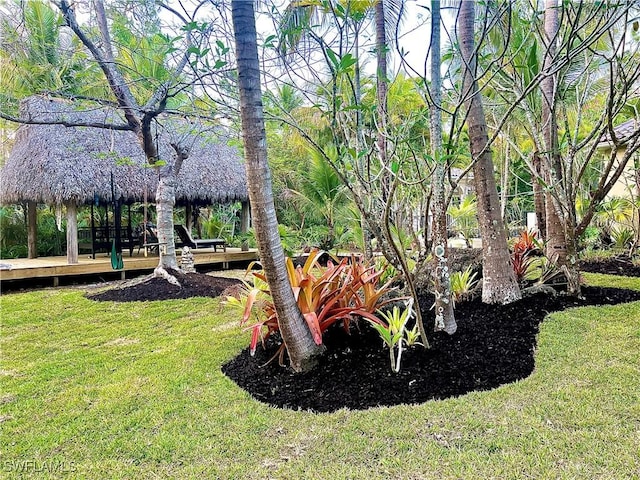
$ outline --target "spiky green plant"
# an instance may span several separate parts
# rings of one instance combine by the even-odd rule
[[[401,359],[404,345],[409,346],[420,344],[418,341],[420,335],[417,324],[410,330],[406,328],[408,321],[414,316],[413,307],[413,298],[407,300],[406,307],[401,310],[398,306],[394,306],[391,311],[384,312],[380,311],[378,313],[382,322],[375,322],[368,318],[367,319],[380,336],[385,346],[389,349],[390,365],[393,372],[398,373],[401,368]]]
[[[469,266],[462,272],[458,271],[454,272],[450,275],[451,284],[452,297],[454,304],[467,298],[473,291],[478,284],[477,273],[472,270],[471,266]]]

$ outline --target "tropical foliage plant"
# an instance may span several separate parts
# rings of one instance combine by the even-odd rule
[[[389,349],[390,365],[393,372],[398,373],[401,368],[401,362],[402,354],[405,345],[408,347],[421,343],[418,340],[420,336],[417,324],[410,331],[407,327],[407,324],[414,314],[413,307],[413,299],[409,298],[405,309],[401,310],[398,306],[394,306],[391,311],[378,311],[382,321],[373,321],[367,318],[371,325],[379,334],[383,341],[385,346]]]
[[[463,271],[457,271],[452,273],[450,277],[451,285],[452,298],[455,307],[455,303],[468,299],[478,285],[477,271],[475,273],[470,265]]]
[[[634,231],[630,228],[619,226],[616,227],[612,228],[610,234],[613,241],[615,249],[623,250],[631,246],[634,240],[635,235]]]
[[[475,234],[477,235],[478,226],[477,215],[477,201],[475,195],[468,195],[463,198],[458,205],[451,205],[448,210],[448,213],[452,220],[452,227],[455,232],[462,236],[468,247],[471,247],[471,240]]]
[[[379,281],[384,272],[375,268],[358,262],[355,257],[344,259],[336,264],[329,260],[326,268],[321,267],[318,262],[323,251],[313,250],[303,265],[295,267],[291,258],[286,259],[287,274],[298,306],[317,345],[322,345],[324,333],[334,324],[340,324],[347,332],[352,321],[364,318],[374,323],[384,325],[376,312],[394,299],[386,298],[393,289],[388,282],[381,285]],[[258,343],[263,342],[270,336],[279,331],[278,317],[268,287],[264,272],[252,272],[253,283],[246,282],[242,291],[237,297],[229,296],[224,303],[242,313],[241,325],[247,325],[252,332],[250,347],[251,355],[255,353]],[[283,344],[277,352],[282,363],[286,346]]]
[[[512,248],[511,259],[512,266],[518,282],[521,284],[525,282],[531,274],[535,266],[535,259],[534,252],[538,251],[538,244],[536,240],[536,235],[528,230],[524,230],[514,244]]]

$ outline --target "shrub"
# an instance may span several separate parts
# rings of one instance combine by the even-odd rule
[[[512,249],[511,260],[512,266],[518,283],[522,283],[531,275],[532,271],[535,267],[535,262],[534,253],[541,250],[535,234],[527,230],[523,230],[515,242]]]
[[[286,259],[288,278],[298,305],[316,343],[321,345],[323,333],[333,325],[340,322],[348,332],[351,321],[361,318],[365,318],[375,323],[383,324],[375,312],[391,301],[384,298],[391,290],[390,282],[380,285],[379,280],[384,271],[356,262],[355,257],[343,259],[338,265],[330,261],[325,269],[319,266],[318,259],[325,252],[313,250],[303,266],[295,267],[290,257]],[[252,330],[250,350],[253,356],[259,341],[264,342],[271,335],[279,330],[277,313],[269,292],[264,272],[252,272],[253,284],[245,283],[244,290],[238,297],[227,297],[224,304],[242,311],[241,325],[253,320],[248,328]],[[279,351],[282,359],[284,344]]]
[[[633,243],[635,235],[633,230],[628,228],[623,227],[611,228],[610,234],[612,239],[614,243],[615,248],[622,250],[628,247]]]
[[[398,373],[401,367],[401,358],[403,350],[403,345],[410,346],[418,344],[419,333],[417,323],[410,331],[405,327],[413,315],[413,298],[408,300],[406,308],[401,311],[396,305],[390,312],[379,312],[382,321],[375,322],[368,318],[368,320],[381,337],[385,345],[389,350],[391,368],[393,372]]]
[[[473,271],[472,267],[469,266],[462,272],[457,271],[452,273],[450,277],[452,297],[454,304],[468,298],[478,284],[477,273]]]

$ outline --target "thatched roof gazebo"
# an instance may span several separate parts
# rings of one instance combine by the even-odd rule
[[[72,127],[59,124],[45,124],[50,121],[103,125],[107,124],[122,125],[126,124],[115,109],[76,110],[71,102],[36,96],[24,100],[21,106],[21,117],[41,124],[23,124],[17,131],[14,146],[6,163],[0,172],[0,203],[7,204],[25,202],[30,204],[29,251],[35,251],[35,204],[40,203],[67,207],[67,221],[76,224],[76,206],[98,202],[105,204],[114,200],[127,204],[143,200],[147,193],[149,201],[153,202],[158,179],[157,170],[149,167],[136,134],[129,131],[90,127]],[[190,154],[181,167],[176,184],[176,202],[180,205],[205,205],[238,201],[248,206],[246,178],[243,161],[237,149],[226,144],[228,140],[211,127],[168,119],[160,119],[165,128],[158,128],[157,135],[161,160],[170,164],[174,161],[174,150],[169,144],[178,142],[189,147]]]

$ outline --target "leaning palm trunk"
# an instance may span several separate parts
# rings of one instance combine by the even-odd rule
[[[252,208],[254,229],[262,264],[277,313],[280,331],[288,352],[292,368],[296,371],[304,371],[313,367],[322,348],[315,343],[295,300],[287,274],[283,249],[280,241],[272,191],[270,172],[267,160],[266,137],[260,85],[260,76],[253,2],[244,0],[232,0],[232,16],[237,57],[242,128],[250,202]]]
[[[482,300],[486,303],[509,303],[522,298],[510,260],[510,255],[507,243],[505,226],[500,213],[500,205],[495,178],[491,151],[488,147],[488,139],[487,126],[480,94],[475,76],[476,71],[477,53],[475,49],[474,34],[475,2],[463,1],[460,6],[458,31],[464,78],[463,93],[467,110],[467,122],[469,134],[478,207],[478,215],[483,247],[483,283]]]
[[[436,162],[436,167],[432,183],[433,200],[431,204],[432,222],[432,230],[433,274],[435,297],[436,330],[443,330],[450,334],[456,333],[457,327],[452,303],[448,262],[448,247],[447,224],[445,194],[445,178],[447,163],[442,157],[442,131],[441,102],[440,15],[440,0],[432,0],[431,41],[431,98],[432,102],[430,116],[431,154]]]

